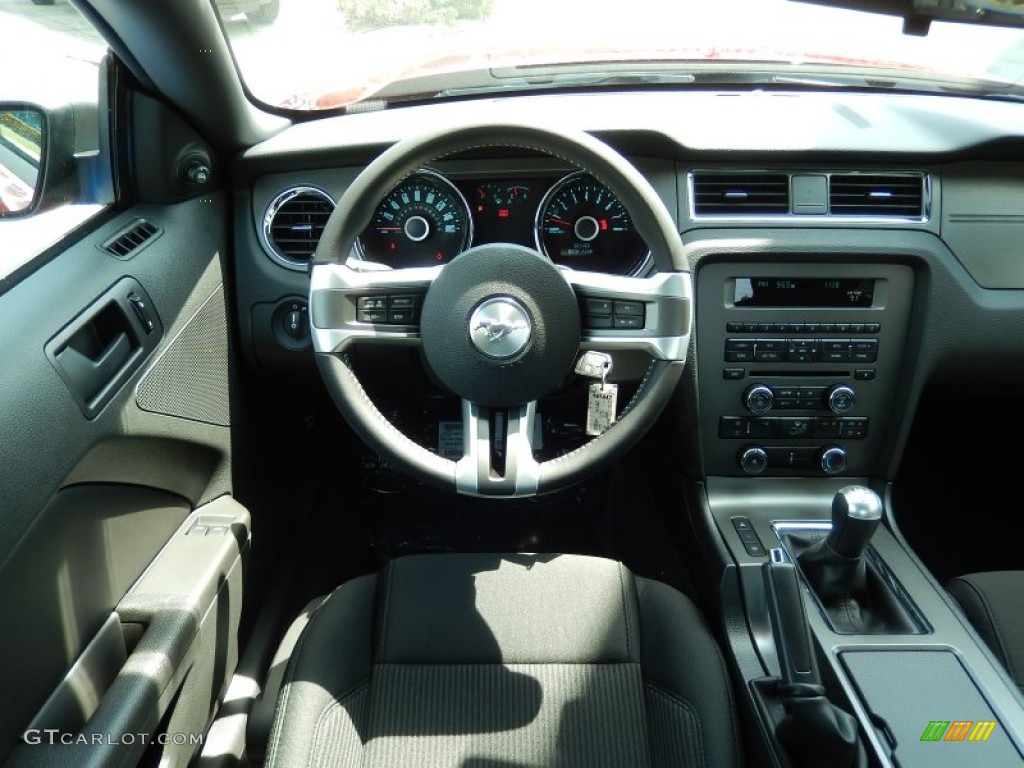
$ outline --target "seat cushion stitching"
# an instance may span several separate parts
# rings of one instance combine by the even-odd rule
[[[296,645],[291,654],[282,684],[283,691],[275,708],[274,726],[272,731],[270,745],[271,749],[266,762],[267,765],[273,765],[276,758],[287,705],[291,692],[291,688],[301,651],[314,625],[324,613],[324,608],[331,599],[352,582],[345,582],[324,599],[311,614],[308,623],[301,633]]]
[[[700,717],[695,707],[686,700],[668,691],[654,683],[645,682],[645,686],[653,693],[660,695],[670,703],[675,705],[684,710],[691,717],[688,721],[688,730],[694,738],[701,766],[707,765],[706,754],[704,748]]]
[[[625,570],[623,565],[619,562],[618,569],[622,599],[622,604],[626,636],[627,659],[632,661],[632,644],[631,640],[632,634],[632,629],[629,616],[629,610],[627,600],[627,592],[624,572]]]
[[[387,569],[388,572],[384,595],[384,601],[381,630],[380,655],[382,659],[387,659],[386,648],[386,643],[388,624],[390,605],[390,597],[392,590],[393,575],[395,568],[394,562],[388,564]]]
[[[321,731],[324,719],[336,709],[342,706],[348,701],[353,698],[369,686],[369,679],[358,684],[325,706],[318,717],[314,728],[313,735],[307,750],[307,757],[304,764],[307,766],[313,766],[312,755]]]

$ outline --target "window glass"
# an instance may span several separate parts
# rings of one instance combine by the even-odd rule
[[[67,104],[97,104],[99,90],[99,64],[107,52],[106,44],[85,18],[67,0],[50,0],[49,4],[34,0],[0,0],[0,100],[44,105]],[[0,279],[29,261],[101,210],[102,205],[74,202],[22,218],[0,218]],[[10,167],[21,161],[31,164],[33,152],[33,128],[41,128],[36,117],[27,111],[13,110],[4,114],[0,124],[0,161],[6,148]],[[10,211],[22,207],[30,175],[5,166],[0,171],[0,204]]]
[[[244,79],[256,98],[279,107],[308,110],[338,108],[366,100],[367,108],[409,100],[449,98],[492,92],[612,86],[617,82],[675,87],[708,82],[722,87],[811,83],[868,88],[1017,95],[1024,76],[1024,30],[935,22],[926,37],[903,35],[901,18],[783,0],[408,0],[212,0],[220,12]]]

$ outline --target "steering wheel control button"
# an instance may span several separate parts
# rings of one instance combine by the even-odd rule
[[[470,318],[469,325],[470,338],[477,350],[489,357],[502,359],[512,357],[523,351],[532,336],[532,323],[526,309],[517,301],[510,297],[497,297],[486,300],[477,306]]]
[[[399,295],[377,294],[376,295],[356,297],[356,321],[361,322],[382,325],[417,325],[418,296],[414,295]]]
[[[768,456],[764,448],[756,446],[750,446],[741,450],[738,460],[740,468],[748,475],[758,475],[762,473],[767,469],[768,463]]]
[[[585,297],[580,304],[583,315],[582,326],[589,330],[602,329],[635,330],[645,328],[646,306],[643,301],[619,300]]]
[[[828,406],[831,411],[837,414],[844,414],[852,410],[856,404],[856,395],[853,389],[846,385],[835,385],[829,391],[827,401]]]
[[[846,452],[841,447],[835,446],[822,449],[820,460],[820,468],[827,474],[832,475],[841,473],[846,469],[847,461]]]
[[[388,319],[388,314],[386,310],[364,309],[357,311],[357,320],[360,322],[377,324],[380,323],[387,323]]]
[[[756,384],[748,388],[744,396],[744,403],[748,410],[753,413],[763,413],[768,411],[773,407],[774,399],[774,394],[771,388],[762,384]]]
[[[580,309],[576,295],[559,268],[536,251],[514,244],[492,244],[473,247],[446,264],[431,284],[421,305],[420,326],[423,354],[431,373],[451,392],[472,403],[493,408],[504,408],[526,404],[559,389],[570,373],[578,355],[580,340]]]

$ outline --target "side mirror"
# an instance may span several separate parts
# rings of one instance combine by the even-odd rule
[[[0,218],[6,218],[30,215],[38,206],[45,167],[48,128],[46,116],[42,109],[28,104],[0,104]]]
[[[70,203],[107,203],[113,200],[113,184],[109,157],[99,149],[106,140],[105,128],[100,123],[100,111],[95,103],[63,103],[46,104],[0,100],[0,219],[26,217]]]

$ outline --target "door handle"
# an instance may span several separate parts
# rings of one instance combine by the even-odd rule
[[[132,344],[126,332],[121,332],[94,358],[87,356],[70,345],[56,355],[56,360],[63,370],[68,381],[84,400],[88,401],[113,379],[116,374],[128,359],[132,348]]]

